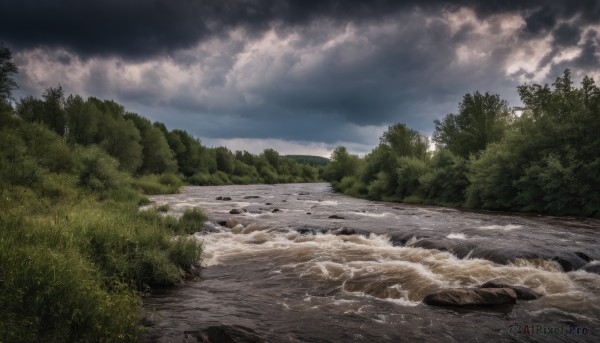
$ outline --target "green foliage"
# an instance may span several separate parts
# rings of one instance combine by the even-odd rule
[[[410,129],[404,124],[399,123],[391,126],[388,129],[381,137],[381,144],[389,147],[395,156],[402,157],[406,156],[409,157],[414,157],[420,159],[425,159],[427,156],[428,141],[426,137],[414,130]]]
[[[121,118],[114,120],[112,114],[104,113],[99,123],[98,133],[95,140],[100,143],[99,145],[109,154],[119,160],[119,169],[129,172],[133,172],[137,170],[142,163],[142,149],[140,132],[131,121],[125,120]]]
[[[17,85],[13,78],[18,71],[17,67],[12,60],[12,54],[10,50],[0,43],[0,103],[7,103],[12,97],[12,90],[16,89]]]
[[[519,87],[519,93],[525,106],[521,117],[513,125],[510,132],[497,145],[488,147],[479,160],[473,162],[469,176],[471,183],[468,189],[468,205],[524,211],[533,211],[560,214],[599,216],[599,200],[597,195],[600,188],[598,169],[594,169],[598,164],[598,152],[600,148],[600,111],[600,91],[591,78],[584,77],[580,88],[573,88],[568,69],[562,77],[558,77],[552,88],[547,85],[524,85]]]
[[[148,195],[177,193],[183,183],[179,176],[166,173],[168,174],[156,175],[145,175],[135,178],[131,182],[131,186],[142,193]]]
[[[13,130],[7,128],[0,131],[0,183],[1,189],[9,188],[12,186],[24,186],[28,187],[36,184],[42,180],[44,171],[29,152],[25,143],[21,136]]]
[[[291,159],[300,164],[303,164],[313,166],[325,166],[329,163],[329,159],[324,157],[319,156],[305,155],[286,155],[282,157]]]
[[[75,189],[76,181],[65,174],[53,174],[44,181],[47,185],[30,189],[41,192],[39,196],[24,189],[3,190],[0,205],[4,214],[0,219],[0,285],[0,340],[29,342],[42,341],[136,341],[141,328],[139,324],[139,313],[141,306],[141,292],[149,285],[172,285],[182,281],[186,271],[190,271],[198,262],[201,248],[194,239],[183,237],[173,238],[174,219],[139,211],[136,202],[99,201]],[[47,187],[62,190],[59,197],[44,192]],[[46,197],[51,197],[53,201],[46,201]]]
[[[197,208],[185,210],[178,223],[179,232],[184,233],[191,234],[202,231],[204,222],[207,220],[207,217],[202,210]]]
[[[126,174],[118,170],[118,162],[96,146],[90,147],[79,150],[79,166],[78,171],[79,185],[87,188],[93,191],[97,191],[101,192],[115,190],[124,186],[128,178]]]
[[[468,158],[470,154],[479,152],[484,149],[489,143],[498,141],[502,138],[504,131],[509,123],[510,115],[507,102],[500,99],[499,95],[492,95],[488,93],[482,94],[476,91],[473,95],[466,94],[459,106],[459,114],[448,114],[443,121],[435,120],[435,130],[433,134],[433,139],[439,147],[448,149],[458,156]]]
[[[234,157],[232,153],[227,148],[223,147],[218,147],[214,149],[217,168],[217,170],[227,174],[232,174],[234,170]]]
[[[464,204],[465,199],[465,192],[469,182],[467,178],[468,169],[466,160],[460,157],[456,156],[449,150],[443,149],[436,152],[433,156],[430,162],[430,169],[423,175],[419,178],[420,188],[420,193],[428,202],[446,205],[456,206]]]
[[[396,173],[397,181],[397,187],[394,195],[402,198],[419,193],[421,184],[419,179],[428,172],[429,168],[424,161],[413,157],[404,156],[399,158],[398,163],[398,168]]]
[[[175,172],[177,168],[177,163],[171,150],[164,134],[158,127],[153,125],[149,120],[133,113],[127,113],[124,118],[132,121],[140,133],[141,138],[142,152],[143,157],[140,169],[141,173],[148,174],[158,174],[162,173]]]
[[[562,215],[579,215],[600,217],[600,160],[598,153],[600,145],[600,90],[591,78],[584,77],[579,88],[573,87],[570,73],[567,69],[551,86],[534,84],[518,86],[518,90],[524,105],[520,118],[513,117],[507,103],[496,95],[475,93],[465,95],[459,109],[459,114],[451,114],[441,121],[435,121],[436,127],[433,137],[438,149],[431,156],[427,151],[427,138],[401,124],[392,125],[383,135],[379,145],[363,158],[353,160],[344,148],[336,149],[331,161],[323,171],[323,176],[335,189],[351,195],[378,200],[397,201],[516,211],[531,211]]]
[[[43,103],[43,113],[42,121],[58,134],[62,136],[66,133],[66,114],[64,108],[64,91],[60,85],[56,88],[47,88],[44,92],[42,96],[44,100]]]
[[[379,200],[393,193],[390,189],[389,185],[392,184],[391,178],[389,174],[385,172],[381,171],[376,176],[375,180],[369,183],[367,187],[367,198],[374,200]]]
[[[67,139],[69,143],[76,144],[88,145],[93,143],[98,130],[98,122],[101,118],[102,114],[94,104],[92,101],[85,101],[81,96],[74,96],[70,95],[65,102],[65,111],[67,119]]]
[[[345,147],[340,146],[335,149],[332,154],[330,162],[325,168],[324,173],[324,178],[329,181],[341,181],[344,177],[348,176],[352,176],[356,171],[359,165],[359,160],[358,156],[354,155],[350,155],[347,151]]]

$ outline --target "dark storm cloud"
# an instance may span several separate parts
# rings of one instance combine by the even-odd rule
[[[24,68],[19,80],[23,92],[39,93],[39,87],[61,83],[71,92],[112,98],[174,128],[186,128],[196,135],[213,138],[256,137],[328,142],[347,141],[373,144],[360,127],[372,132],[397,121],[426,133],[431,133],[433,120],[455,110],[464,93],[478,90],[499,93],[516,105],[516,80],[535,79],[538,71],[550,67],[550,77],[558,76],[565,68],[598,71],[598,41],[595,31],[584,29],[600,19],[600,1],[534,1],[490,0],[433,1],[269,0],[120,0],[57,1],[37,0],[5,0],[0,3],[0,39],[16,51]],[[524,59],[540,55],[531,65],[518,65],[507,74],[507,64],[519,48]],[[564,51],[575,46],[580,50],[577,56],[567,61],[558,59]],[[512,35],[504,35],[506,21],[514,20],[516,15],[519,19]],[[44,58],[39,63],[31,50],[42,47]],[[464,8],[474,11],[475,20],[466,12],[467,20],[460,19]],[[541,47],[529,43],[544,40],[550,45]],[[35,63],[45,65],[50,72],[41,72]],[[78,78],[71,83],[62,80],[74,74]],[[450,22],[447,13],[453,14],[457,22]]]
[[[572,46],[577,44],[581,36],[581,29],[577,27],[564,23],[557,26],[553,33],[554,41],[557,45],[562,46]]]
[[[474,8],[481,16],[516,11],[524,12],[528,33],[537,34],[553,29],[559,19],[577,18],[578,22],[595,21],[600,15],[600,6],[597,1],[481,1],[470,0],[452,1],[407,1],[385,0],[368,1],[332,0],[238,0],[206,0],[200,1],[186,0],[5,0],[0,5],[0,38],[20,48],[42,45],[54,47],[66,47],[84,56],[111,54],[129,58],[144,58],[191,46],[208,37],[221,34],[228,29],[242,25],[251,32],[261,32],[274,22],[280,22],[291,25],[302,25],[314,19],[327,18],[338,20],[370,20],[392,15],[400,11],[420,7],[427,11],[441,8],[454,9],[463,6]]]

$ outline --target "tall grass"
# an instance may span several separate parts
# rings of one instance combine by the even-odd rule
[[[0,322],[0,342],[135,341],[142,329],[139,323],[142,296],[149,286],[179,284],[198,263],[202,247],[185,233],[201,228],[205,217],[200,210],[193,210],[179,219],[162,215],[155,210],[139,211],[138,206],[140,196],[123,199],[104,192],[99,200],[98,194],[75,187],[78,178],[56,174],[34,189],[22,187],[3,190],[0,194]]]

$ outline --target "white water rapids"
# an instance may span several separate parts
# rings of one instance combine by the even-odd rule
[[[450,341],[479,340],[508,341],[534,340],[554,342],[571,341],[597,341],[600,337],[600,275],[590,271],[599,258],[600,221],[466,212],[441,208],[370,202],[333,193],[327,184],[209,187],[187,187],[181,194],[152,197],[156,204],[169,204],[171,214],[177,215],[187,208],[200,207],[206,211],[211,222],[206,224],[210,232],[199,233],[194,236],[204,248],[201,274],[199,278],[175,289],[154,292],[145,301],[145,319],[151,327],[143,339],[149,341],[195,341],[187,333],[211,325],[242,325],[254,330],[267,341],[284,342],[391,341],[405,340]],[[426,293],[442,288],[474,287],[490,280],[528,287],[544,295],[541,299],[508,306],[484,308],[435,308],[420,303]],[[522,327],[530,324],[543,329],[537,336],[511,332],[510,326],[516,323]],[[562,333],[544,334],[543,327],[561,327],[586,329],[586,334]],[[247,211],[238,215],[228,214],[234,207]],[[230,196],[232,201],[215,200],[220,196]]]

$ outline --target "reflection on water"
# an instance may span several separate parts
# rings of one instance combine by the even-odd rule
[[[439,208],[370,202],[333,193],[327,184],[188,187],[181,194],[153,197],[158,204],[169,203],[174,216],[187,208],[200,206],[209,214],[211,232],[194,236],[204,247],[203,268],[199,279],[177,288],[155,292],[145,300],[144,321],[151,326],[143,339],[151,341],[195,341],[187,332],[219,324],[240,325],[253,329],[268,341],[283,342],[393,341],[404,340],[453,341],[468,339],[511,341],[527,338],[521,333],[509,332],[510,325],[517,323],[521,328],[528,324],[587,328],[587,334],[541,334],[533,338],[545,341],[597,340],[600,336],[600,276],[580,269],[599,259],[600,222],[592,220],[473,213]],[[428,307],[420,302],[425,294],[438,288],[475,286],[490,280],[499,280],[507,283],[527,286],[545,295],[540,299],[500,308],[458,309]],[[242,215],[228,214],[234,208],[246,209]],[[232,201],[214,200],[219,196],[230,196]]]

